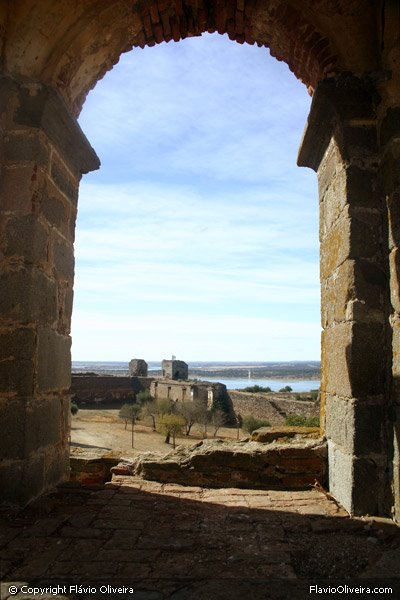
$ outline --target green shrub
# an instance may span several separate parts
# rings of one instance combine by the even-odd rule
[[[70,407],[71,413],[72,415],[76,415],[79,409],[78,405],[76,403],[72,402],[71,403]]]
[[[291,387],[288,385],[284,387],[279,390],[280,393],[288,393],[293,391]]]
[[[252,393],[258,393],[262,392],[267,393],[272,391],[270,387],[265,387],[257,385],[252,385],[254,386],[249,386],[242,389],[241,391]]]
[[[267,427],[271,425],[267,420],[254,417],[250,415],[246,416],[244,416],[242,420],[242,428],[247,432],[251,434],[253,431],[261,427]]]
[[[154,401],[154,399],[148,389],[144,389],[146,390],[141,391],[136,395],[136,399],[139,404],[142,405],[146,403]]]
[[[309,417],[304,416],[306,415],[295,414],[291,414],[286,417],[285,424],[289,426],[319,427],[319,416]]]

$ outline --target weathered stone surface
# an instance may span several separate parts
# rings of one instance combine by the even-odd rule
[[[261,443],[270,443],[278,440],[282,438],[315,438],[319,437],[320,431],[319,427],[282,426],[278,427],[262,427],[252,432],[250,440]]]
[[[344,399],[339,397],[328,395],[326,405],[326,417],[325,432],[328,438],[333,440],[336,444],[340,445],[345,452],[359,456],[368,455],[372,453],[383,455],[385,446],[385,427],[387,415],[385,409],[383,396],[378,396],[374,402],[373,398],[353,400]]]
[[[44,327],[38,329],[38,366],[37,385],[39,391],[44,392],[55,390],[65,390],[69,389],[71,380],[71,357],[70,353],[71,343],[71,338],[65,335],[61,335],[49,327]]]
[[[6,225],[6,230],[4,250],[7,256],[11,256],[22,257],[27,264],[35,264],[46,263],[48,255],[48,233],[43,225],[33,213],[22,217],[11,218]]]
[[[188,365],[184,361],[178,360],[172,359],[174,360],[162,360],[162,368],[163,378],[174,380],[188,380]]]
[[[85,486],[96,485],[101,485],[111,480],[111,470],[117,466],[121,457],[111,452],[106,452],[101,448],[84,449],[72,446],[70,456],[70,480]]]
[[[148,373],[148,366],[146,361],[142,359],[132,359],[129,364],[129,372],[130,376],[145,377],[147,377]]]
[[[382,351],[384,344],[383,327],[378,324],[369,324],[346,322],[337,325],[324,331],[322,336],[323,356],[330,357],[324,365],[322,389],[333,395],[351,398],[359,396],[363,397],[382,393],[383,389],[385,363]]]
[[[0,274],[0,279],[2,291],[0,298],[0,310],[3,318],[15,320],[22,324],[39,323],[51,323],[55,321],[57,317],[57,287],[55,281],[39,270],[31,267],[21,268],[16,271],[7,272]]]
[[[245,488],[271,489],[304,488],[316,481],[324,483],[327,466],[326,461],[327,453],[325,443],[321,440],[292,440],[291,443],[272,443],[268,446],[255,442],[224,443],[220,442],[203,442],[190,449],[182,447],[164,457],[150,453],[139,455],[132,464],[131,472],[146,479],[186,485],[207,485],[213,487],[228,487],[232,485]]]

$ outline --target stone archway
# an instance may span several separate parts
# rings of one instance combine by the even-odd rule
[[[68,469],[68,394],[70,370],[70,320],[72,307],[74,230],[79,181],[82,174],[99,167],[99,161],[75,121],[87,93],[126,50],[208,32],[226,33],[232,40],[269,47],[272,55],[285,62],[315,95],[298,163],[318,171],[321,206],[322,345],[322,392],[330,454],[330,490],[351,513],[390,514],[394,502],[399,515],[398,403],[397,392],[400,309],[398,295],[398,239],[400,90],[399,7],[394,0],[366,4],[361,0],[306,0],[300,4],[292,0],[125,0],[74,2],[51,0],[23,0],[17,4],[4,1],[0,8],[0,30],[2,37],[0,106],[1,208],[1,258],[3,289],[1,300],[1,410],[7,426],[0,468],[4,500],[28,501],[67,475]]]

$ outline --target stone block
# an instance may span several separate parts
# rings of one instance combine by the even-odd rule
[[[36,163],[32,162],[26,165],[11,166],[3,165],[1,171],[2,175],[0,179],[1,210],[8,211],[16,213],[29,214],[36,212],[37,208],[42,192],[44,184],[44,175],[42,170],[38,167]]]
[[[56,239],[53,244],[53,256],[54,266],[56,270],[57,274],[63,278],[72,280],[74,273],[74,257],[73,248],[72,244],[67,243],[60,239]]]
[[[35,352],[36,348],[36,333],[34,329],[28,328],[20,328],[0,334],[0,362],[11,359],[21,359],[30,360]]]
[[[47,165],[50,154],[50,150],[48,145],[45,141],[45,137],[39,133],[29,133],[26,131],[15,133],[8,133],[4,141],[3,148],[3,158],[5,162],[15,163],[20,162],[34,162],[38,165]]]
[[[6,360],[0,362],[0,393],[17,395],[21,397],[29,397],[33,395],[34,388],[35,366],[34,367],[33,356],[31,359],[13,358]]]
[[[328,453],[329,475],[329,491],[340,504],[351,514],[353,513],[353,466],[354,458],[352,454],[346,452],[339,446],[332,441],[328,439]]]
[[[55,281],[51,279],[43,272],[33,267],[27,267],[11,272],[4,272],[0,274],[0,280],[2,292],[0,296],[0,312],[3,318],[18,321],[21,323],[53,323],[57,318],[58,313],[57,298],[57,287]]]
[[[380,200],[378,192],[376,188],[376,173],[372,170],[363,169],[355,165],[351,165],[346,168],[345,174],[346,178],[346,192],[347,202],[352,206],[371,208],[375,208],[380,206]]]
[[[78,190],[79,182],[70,174],[60,166],[57,162],[53,162],[51,166],[51,176],[54,183],[61,193],[65,195],[76,207],[78,198]]]
[[[6,224],[5,239],[5,255],[10,256],[16,255],[23,258],[26,263],[33,264],[46,263],[48,254],[48,233],[46,229],[34,214],[18,217],[14,217],[8,220]]]
[[[352,491],[353,497],[353,513],[355,516],[372,515],[385,515],[385,485],[381,478],[381,474],[385,469],[381,469],[382,465],[377,464],[376,459],[372,460],[367,458],[355,458],[353,466],[353,487]],[[387,512],[385,516],[390,516]]]
[[[49,327],[42,327],[38,329],[38,364],[37,387],[38,391],[42,392],[66,390],[70,389],[71,379],[71,354],[70,356],[71,341],[70,337],[66,335],[60,335]]]
[[[318,187],[320,200],[322,198],[326,190],[330,185],[336,175],[342,167],[342,163],[338,149],[334,139],[332,138],[321,163],[317,173],[318,177]]]
[[[321,279],[324,280],[331,276],[337,267],[345,261],[350,256],[351,248],[350,225],[350,220],[343,210],[334,226],[328,231],[322,223],[321,226],[327,233],[322,236],[321,243],[321,254],[320,269]]]
[[[370,124],[367,120],[361,119],[357,125],[355,119],[352,124],[341,121],[339,132],[337,135],[339,139],[338,143],[340,147],[342,159],[351,161],[353,164],[358,162],[362,163],[366,161],[371,163],[378,150],[378,145],[376,123],[373,119]]]
[[[315,437],[319,436],[319,427],[284,426],[283,426],[278,427],[262,427],[252,432],[251,436],[251,440],[261,443],[270,443],[281,438],[292,438],[296,436],[303,437]]]
[[[0,421],[2,424],[2,433],[0,437],[0,454],[2,460],[13,459],[22,459],[25,454],[25,432],[26,410],[26,401],[8,398],[0,399]]]
[[[69,445],[65,444],[64,446],[51,449],[51,451],[46,453],[45,460],[45,479],[47,487],[52,487],[63,481],[69,480],[70,476]]]
[[[41,207],[41,212],[49,223],[50,225],[54,226],[59,229],[66,219],[66,209],[63,201],[54,194],[51,194],[46,191],[42,196],[40,205]]]
[[[383,402],[383,397],[377,397],[375,404],[369,399],[355,401],[328,395],[326,399],[326,437],[341,447],[344,452],[359,456],[368,456],[372,454],[383,454],[385,443],[386,412]]]
[[[18,107],[14,116],[14,124],[42,130],[46,136],[57,149],[64,158],[70,162],[73,169],[79,175],[99,168],[100,162],[81,129],[75,117],[71,115],[68,108],[63,100],[53,88],[43,85],[24,83],[18,88]],[[15,84],[9,80],[11,85],[15,88]]]
[[[70,334],[71,324],[71,319],[73,303],[73,294],[72,283],[68,282],[64,282],[64,284],[60,284],[59,289],[59,318],[57,330],[61,333],[66,334]]]
[[[332,179],[326,189],[324,194],[320,198],[320,238],[323,239],[327,235],[334,225],[348,203],[346,191],[346,174],[344,169],[341,169]]]
[[[33,400],[28,403],[26,407],[26,452],[29,454],[47,446],[55,446],[59,443],[61,438],[62,421],[61,400],[57,396],[44,400]]]
[[[347,260],[338,267],[333,276],[321,283],[321,308],[322,326],[326,328],[333,324],[348,321],[354,321],[366,323],[382,323],[384,319],[384,300],[387,277],[375,264],[366,260],[361,259],[357,260]]]
[[[370,324],[348,322],[338,324],[324,331],[322,335],[322,358],[323,368],[322,389],[330,394],[347,398],[373,396],[383,393],[385,366],[384,352],[381,351],[385,347],[384,330],[380,324]]]

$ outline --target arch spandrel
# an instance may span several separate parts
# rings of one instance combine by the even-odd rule
[[[273,56],[287,63],[296,76],[313,89],[318,81],[327,75],[343,71],[362,72],[377,68],[377,48],[376,5],[362,0],[305,0],[300,4],[293,0],[149,0],[74,0],[22,0],[16,4],[8,2],[7,33],[3,47],[3,68],[6,73],[48,83],[59,90],[75,114],[79,113],[87,93],[119,59],[120,54],[134,47],[150,46],[165,41],[174,41],[208,32],[227,34],[232,40],[267,47]]]

